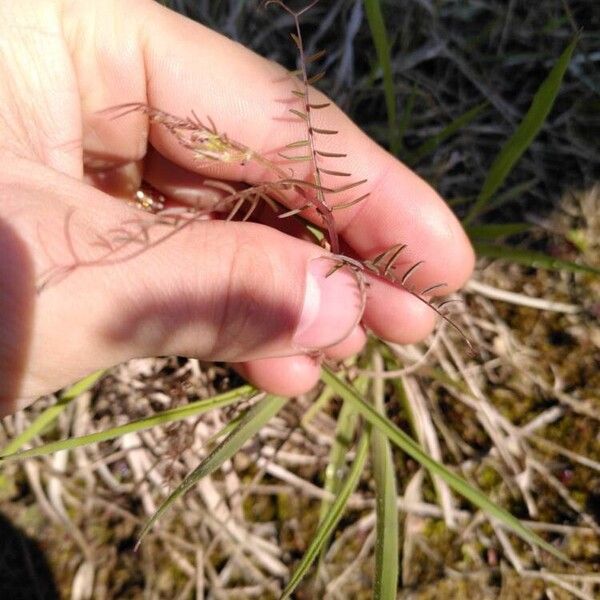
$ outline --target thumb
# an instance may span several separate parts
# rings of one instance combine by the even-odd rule
[[[32,219],[44,225],[37,235],[24,235],[38,278],[51,253],[53,264],[69,264],[65,257],[76,260],[59,278],[51,279],[35,299],[27,334],[17,336],[24,365],[20,382],[5,380],[0,398],[12,395],[31,399],[55,390],[92,371],[135,357],[177,354],[212,360],[240,361],[295,354],[331,346],[347,336],[361,317],[364,297],[355,276],[347,266],[330,274],[335,263],[321,248],[259,224],[210,221],[196,221],[178,231],[164,225],[148,228],[149,236],[128,256],[107,260],[97,259],[99,249],[93,247],[90,240],[150,217],[80,183],[63,179],[58,198],[46,199],[40,207],[35,190],[30,196],[21,188],[18,203],[23,220],[14,217],[9,225],[18,229],[23,221],[31,232]],[[2,340],[1,347],[10,349],[11,340]],[[16,288],[35,290],[33,286],[19,284]],[[12,270],[11,278],[28,270]]]
[[[205,359],[237,362],[266,357],[282,356],[323,349],[339,342],[349,334],[360,318],[362,311],[361,293],[355,275],[347,268],[331,272],[336,263],[318,248],[260,224],[204,221],[193,223],[171,239],[151,249],[108,277],[120,283],[126,272],[127,284],[120,284],[119,303],[126,308],[121,315],[112,319],[106,330],[106,337],[112,344],[123,345],[130,355],[152,355],[170,353],[192,355]],[[116,297],[105,301],[112,307]]]

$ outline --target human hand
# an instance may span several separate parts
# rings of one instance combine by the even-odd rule
[[[256,184],[266,175],[259,165],[220,165],[208,168],[195,163],[188,150],[139,112],[114,121],[99,112],[122,103],[142,102],[177,115],[208,114],[221,130],[261,152],[282,146],[299,137],[299,124],[287,118],[287,106],[279,100],[290,95],[281,68],[211,30],[190,21],[149,0],[4,0],[0,6],[0,131],[0,315],[0,410],[7,413],[92,371],[135,357],[174,354],[232,362],[254,385],[275,393],[291,395],[310,389],[319,376],[319,366],[310,351],[323,348],[327,357],[342,358],[360,350],[365,340],[364,327],[388,340],[406,344],[423,338],[434,326],[435,313],[417,298],[383,280],[371,276],[363,315],[355,278],[346,268],[325,279],[331,265],[325,250],[293,236],[293,223],[286,234],[261,223],[201,221],[126,261],[78,269],[37,295],[35,288],[41,274],[68,258],[94,256],[95,237],[140,215],[122,199],[138,188],[142,177],[159,190],[185,204],[205,193],[199,174]],[[327,126],[340,132],[331,143],[348,154],[343,167],[357,179],[367,178],[370,196],[361,203],[335,213],[336,225],[345,245],[360,257],[372,257],[399,242],[408,244],[402,258],[407,264],[425,261],[411,282],[421,289],[443,280],[449,293],[462,285],[473,269],[474,253],[459,223],[436,193],[422,180],[369,139],[337,107],[326,110]]]

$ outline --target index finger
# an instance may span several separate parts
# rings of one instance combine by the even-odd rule
[[[218,131],[269,157],[277,156],[273,151],[307,138],[304,120],[289,112],[291,93],[290,81],[282,68],[221,35],[151,2],[140,2],[116,5],[124,21],[137,23],[136,35],[142,48],[145,89],[135,89],[136,97],[123,98],[123,87],[118,85],[127,67],[127,57],[119,53],[117,44],[110,53],[114,76],[102,80],[107,83],[101,108],[129,100],[138,100],[180,116],[189,115],[192,108],[200,116],[207,115],[216,125]],[[340,204],[368,191],[369,195],[364,201],[334,213],[337,228],[348,245],[360,256],[369,258],[398,243],[408,245],[401,259],[409,264],[424,260],[422,268],[415,275],[415,283],[423,286],[443,280],[451,291],[461,286],[472,271],[474,254],[466,236],[452,212],[430,186],[365,135],[341,110],[333,105],[324,110],[315,111],[316,128],[337,131],[337,135],[315,134],[315,142],[321,152],[322,165],[327,169],[351,173],[351,181],[368,180],[362,187],[337,195]],[[193,154],[163,128],[150,128],[150,141],[167,159],[192,170],[206,170],[195,163]],[[263,164],[251,162],[245,166],[221,163],[209,169],[210,175],[256,183],[270,175]],[[147,119],[142,114],[128,118],[127,124],[115,121],[102,127],[117,138],[134,128],[138,139],[147,126]],[[309,178],[311,170],[310,163],[293,163],[294,177]],[[322,183],[329,188],[340,184],[337,176],[324,174]],[[310,101],[320,105],[329,101],[315,89]],[[325,156],[344,153],[345,158]]]

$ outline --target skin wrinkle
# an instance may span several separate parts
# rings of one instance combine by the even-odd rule
[[[235,360],[239,358],[235,340],[243,337],[245,329],[252,329],[252,320],[253,306],[257,305],[256,291],[246,284],[250,281],[254,282],[254,274],[248,277],[248,273],[252,273],[252,255],[260,252],[261,250],[246,240],[241,241],[236,235],[236,247],[229,262],[226,304],[223,312],[224,316],[224,323],[217,339],[223,340],[223,345],[228,348],[228,360]],[[243,302],[235,301],[238,297],[243,298]],[[265,274],[264,281],[271,281]],[[221,355],[219,351],[214,355]],[[230,335],[225,335],[226,331]]]
[[[74,48],[80,47],[84,46],[83,40],[87,37],[84,33],[79,25],[80,21],[77,19],[69,19],[70,14],[66,7],[66,2],[60,2],[60,11],[59,16],[61,28],[73,68],[77,71],[76,65],[73,59],[74,55]],[[85,105],[85,98],[81,83],[81,78],[77,77],[77,84],[79,92],[80,102],[82,110]]]
[[[32,158],[31,153],[26,150],[21,144],[7,144],[7,137],[11,140],[18,139],[19,135],[13,128],[13,125],[0,114],[0,122],[4,124],[7,130],[11,132],[11,136],[0,135],[0,144],[2,144],[1,149],[3,153],[7,153],[15,157],[21,158],[23,159]]]
[[[52,11],[48,16],[45,11],[42,20],[43,26],[16,23],[10,26],[10,31],[16,38],[12,46],[22,48],[22,53],[15,57],[14,66],[10,68],[8,80],[16,86],[10,95],[15,98],[24,97],[28,99],[28,104],[20,104],[13,112],[18,115],[33,155],[39,157],[42,162],[71,174],[80,171],[80,157],[76,156],[74,161],[68,159],[66,164],[63,158],[62,124],[54,122],[55,108],[59,110],[75,96],[70,88],[73,81],[72,72],[67,73],[66,88],[60,90],[65,96],[65,102],[61,97],[45,95],[46,83],[49,79],[61,80],[62,72],[53,72],[54,63],[59,63],[65,49],[62,42],[60,24]],[[40,21],[39,8],[27,14],[26,19],[36,22]]]
[[[282,336],[282,332],[287,333],[295,331],[301,311],[297,309],[291,300],[290,290],[285,290],[287,294],[281,294],[276,290],[277,286],[283,287],[279,282],[285,281],[278,272],[279,270],[273,261],[271,256],[261,248],[247,243],[248,251],[244,257],[248,264],[245,270],[246,265],[242,265],[241,280],[247,282],[252,281],[252,286],[247,289],[248,305],[244,310],[245,317],[241,330],[256,331],[256,324],[262,320],[271,324],[276,323],[278,329],[276,337],[270,332],[266,339],[277,343]],[[250,280],[243,270],[254,271],[254,254],[258,258],[257,262],[263,266],[259,277],[253,276]],[[285,296],[287,307],[276,307],[263,301],[271,297],[280,297]],[[259,344],[263,343],[263,339],[256,332],[253,336]],[[291,318],[295,318],[295,322],[291,323]],[[265,305],[270,308],[264,310]],[[265,283],[269,288],[265,289]]]
[[[140,27],[137,36],[139,40],[139,45],[141,53],[141,61],[143,65],[144,80],[143,103],[150,105],[151,101],[149,91],[152,85],[152,71],[149,66],[148,61],[148,57],[150,53],[150,41],[145,27]],[[140,116],[144,118],[144,126],[141,130],[140,135],[140,148],[141,156],[145,156],[149,148],[150,124],[150,119],[148,115],[143,114]]]
[[[208,356],[219,356],[224,336],[224,332],[227,325],[233,291],[233,279],[231,275],[233,272],[233,268],[239,248],[239,243],[238,236],[234,235],[228,239],[234,242],[234,247],[227,260],[229,277],[228,276],[224,296],[224,302],[212,297],[212,304],[218,312],[218,316],[213,312],[213,323],[216,323],[215,334],[214,340]],[[205,247],[209,246],[205,242]],[[214,289],[219,289],[216,285]]]
[[[1,45],[2,50],[0,56],[0,64],[3,68],[4,74],[2,78],[3,86],[7,88],[8,94],[4,94],[3,103],[5,107],[9,110],[10,114],[8,119],[2,115],[2,120],[13,135],[9,137],[9,141],[15,141],[16,145],[11,144],[13,152],[24,157],[37,157],[32,145],[30,137],[21,112],[14,100],[18,95],[15,91],[15,81],[4,65],[10,63],[10,57],[6,57],[6,53]],[[3,146],[6,142],[8,136],[1,136]]]
[[[124,126],[97,112],[125,102],[137,99],[143,102],[148,69],[144,62],[143,47],[145,43],[142,26],[145,19],[136,19],[133,31],[125,31],[123,24],[129,21],[122,11],[135,9],[134,2],[129,2],[126,9],[119,3],[114,3],[114,9],[101,3],[98,7],[93,1],[88,9],[88,3],[76,2],[62,2],[62,21],[69,53],[77,75],[81,100],[81,109],[85,124],[84,149],[87,161],[101,158],[107,161],[111,158],[120,163],[139,160],[145,155],[147,146],[144,123],[140,121]],[[141,113],[135,117],[142,119]],[[115,40],[121,42],[117,47]]]
[[[146,36],[140,36],[143,41],[142,46],[142,53],[141,57],[143,64],[144,79],[143,102],[146,104],[151,105],[151,100],[149,91],[152,85],[152,72],[147,63],[148,43]],[[141,157],[146,157],[150,144],[150,135],[152,126],[148,115],[141,115],[144,120],[144,126],[139,130],[140,134],[138,146],[138,151]]]

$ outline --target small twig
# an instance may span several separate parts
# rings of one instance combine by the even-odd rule
[[[553,301],[540,298],[536,298],[522,294],[508,291],[471,279],[466,285],[464,289],[468,292],[483,295],[489,298],[523,306],[534,308],[540,310],[559,312],[567,314],[576,314],[583,311],[582,307],[576,305]]]

